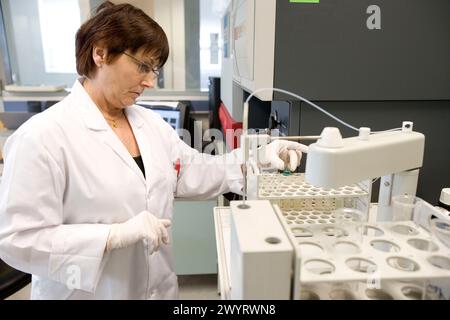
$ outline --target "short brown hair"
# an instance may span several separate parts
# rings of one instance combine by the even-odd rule
[[[79,75],[90,77],[95,75],[96,67],[92,57],[92,52],[94,45],[101,45],[108,49],[108,58],[106,63],[112,63],[121,54],[127,50],[135,53],[142,48],[146,54],[151,54],[155,64],[157,64],[152,66],[156,68],[161,68],[167,60],[169,53],[169,47],[167,37],[161,26],[141,10],[129,4],[121,4],[115,5],[109,1],[105,1],[97,10],[96,14],[81,26],[76,35],[76,67]]]

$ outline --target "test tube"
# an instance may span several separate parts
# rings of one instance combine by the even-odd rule
[[[363,224],[367,222],[368,219],[367,214],[360,210],[353,208],[341,208],[333,211],[333,217],[335,220],[335,226],[336,230],[335,235],[335,242],[339,242],[344,241],[349,242],[353,242],[359,245],[362,241],[363,233]]]
[[[439,219],[431,219],[429,226],[430,235],[427,240],[417,243],[410,243],[414,248],[424,251],[428,251],[427,259],[430,264],[440,269],[450,270],[450,261],[448,253],[450,248],[450,222]],[[421,291],[422,299],[427,300],[450,300],[450,283],[449,279],[426,279],[422,281],[423,287]]]
[[[435,267],[444,270],[450,270],[450,260],[449,256],[450,248],[450,221],[439,219],[432,219],[430,222],[430,228],[431,238],[428,247],[429,254],[427,260]],[[424,294],[423,298],[429,300],[450,300],[450,279],[446,278],[447,279],[430,280],[426,280],[424,284],[425,289],[423,290]]]
[[[392,205],[393,221],[415,221],[416,218],[423,202],[423,200],[417,197],[410,195],[398,195],[393,197],[392,197],[391,201]]]

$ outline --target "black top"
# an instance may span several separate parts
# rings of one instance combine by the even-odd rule
[[[138,166],[141,170],[145,178],[145,170],[142,158],[142,156],[136,156],[138,157],[133,157],[133,158],[136,162]]]

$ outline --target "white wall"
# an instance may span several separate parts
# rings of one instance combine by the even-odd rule
[[[110,0],[111,2],[115,4],[128,3],[142,10],[148,15],[153,18],[154,12],[154,1],[152,0]]]
[[[169,41],[170,51],[170,55],[164,69],[164,75],[165,89],[182,90],[186,89],[185,78],[185,29],[184,0],[112,0],[114,4],[129,3],[141,9],[155,20],[165,31]]]
[[[185,39],[185,19],[184,0],[172,0],[172,35],[171,44],[173,59],[173,88],[176,90],[186,90],[186,65],[185,48],[186,44]]]
[[[200,34],[200,59],[201,81],[201,89],[208,89],[208,76],[220,76],[221,70],[221,65],[223,53],[222,50],[222,42],[219,38],[218,62],[217,64],[211,63],[211,53],[212,49],[211,40],[211,34],[222,34],[222,25],[221,21],[230,0],[200,0],[200,19],[201,23]]]

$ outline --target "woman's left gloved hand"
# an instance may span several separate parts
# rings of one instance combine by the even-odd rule
[[[260,148],[259,161],[260,164],[273,167],[279,170],[286,170],[295,171],[301,162],[303,152],[307,153],[308,147],[302,144],[290,141],[280,140],[276,140],[261,149]]]

